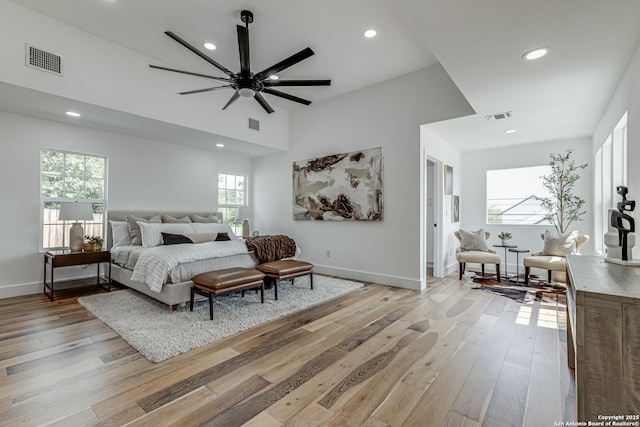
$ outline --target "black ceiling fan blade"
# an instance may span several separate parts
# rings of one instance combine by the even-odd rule
[[[296,64],[301,61],[315,54],[311,48],[308,47],[304,49],[280,62],[256,74],[255,77],[260,80],[263,80],[268,77]]]
[[[236,90],[234,93],[222,109],[223,110],[227,109],[230,106],[238,99],[240,95],[239,94]]]
[[[254,96],[254,97],[257,101],[264,109],[269,115],[275,111],[273,109],[264,98],[259,92],[256,92]]]
[[[212,79],[226,82],[230,82],[230,79],[208,75],[192,72],[165,67],[153,65],[148,65],[152,68],[167,71],[190,75]]]
[[[265,93],[266,93],[286,99],[292,101],[300,103],[306,105],[310,105],[311,101],[301,98],[279,91],[273,89],[265,88],[261,91]]]
[[[240,63],[241,69],[240,74],[243,76],[250,76],[250,56],[249,33],[248,28],[238,25],[237,30]]]
[[[231,87],[231,85],[226,85],[222,86],[219,86],[201,89],[188,91],[181,92],[177,93],[180,95],[185,95],[199,93],[213,91],[220,89],[223,89]]]
[[[226,74],[233,77],[234,73],[211,58],[186,41],[184,40],[174,33],[170,31],[166,31],[165,34],[197,55]]]
[[[263,82],[263,85],[267,87],[278,86],[327,86],[331,85],[331,80],[268,80],[268,79]]]

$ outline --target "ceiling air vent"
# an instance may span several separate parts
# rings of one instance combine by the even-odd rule
[[[499,113],[485,116],[486,119],[490,121],[495,120],[501,120],[509,118],[512,116],[512,112],[508,110],[508,112]]]
[[[251,118],[248,119],[248,123],[249,129],[250,129],[258,131],[260,130],[260,123],[258,120]]]
[[[30,45],[26,43],[26,49],[25,62],[28,67],[45,71],[58,75],[62,75],[62,56],[49,52]]]

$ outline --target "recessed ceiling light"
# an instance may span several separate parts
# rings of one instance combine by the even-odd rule
[[[274,74],[275,75],[270,75],[269,78],[271,80],[279,80],[279,76]]]
[[[517,132],[517,130],[513,129],[509,129],[511,130],[507,130],[506,129],[505,134],[512,134]]]
[[[76,112],[72,111],[67,111],[65,114],[72,117],[80,117],[80,114]]]
[[[223,148],[225,145],[221,143],[217,143],[216,146],[216,147]]]
[[[377,32],[377,31],[373,29],[369,29],[364,32],[364,36],[367,38],[372,38],[376,36]]]
[[[533,60],[538,59],[544,56],[549,52],[549,48],[537,48],[535,49],[527,52],[521,57],[524,59],[529,60]]]
[[[214,43],[210,42],[205,42],[204,45],[205,48],[209,50],[214,50],[216,49],[216,45]]]

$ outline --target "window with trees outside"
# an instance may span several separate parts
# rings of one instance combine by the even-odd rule
[[[550,224],[544,217],[545,213],[540,205],[539,198],[550,197],[549,191],[543,186],[542,176],[551,173],[550,165],[496,170],[487,171],[487,224]]]
[[[236,235],[242,235],[242,218],[238,218],[238,207],[246,206],[247,192],[246,190],[247,176],[241,175],[218,173],[218,210],[223,213],[223,219],[224,223],[230,225]]]
[[[106,209],[106,157],[86,154],[47,149],[41,151],[41,197],[42,219],[42,249],[47,250],[63,249],[68,247],[69,231],[73,221],[59,221],[58,216],[61,202],[74,201],[91,202],[93,209],[93,221],[81,221],[85,235],[104,237],[104,213]]]

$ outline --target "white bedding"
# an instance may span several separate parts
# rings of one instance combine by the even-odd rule
[[[187,264],[212,259],[220,259],[227,258],[232,259],[238,255],[245,255],[242,262],[255,266],[254,259],[250,254],[243,240],[233,240],[232,241],[214,242],[161,246],[150,248],[132,249],[120,247],[112,251],[114,261],[122,265],[131,265],[133,258],[138,257],[130,280],[146,283],[153,292],[160,292],[171,272],[180,276],[184,274],[193,274],[194,269]],[[197,264],[195,271],[204,268],[202,262],[198,268]]]

